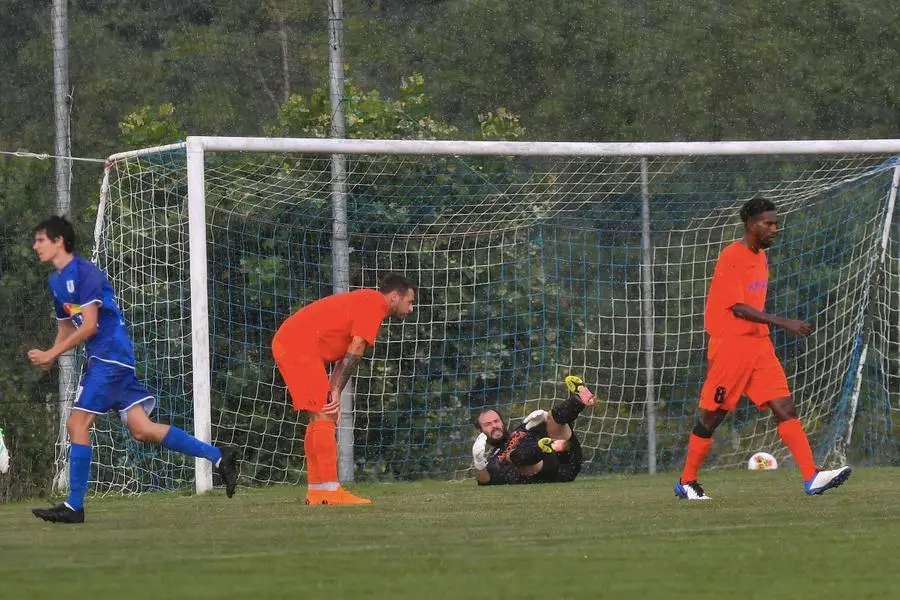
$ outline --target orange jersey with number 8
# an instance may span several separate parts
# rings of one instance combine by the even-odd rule
[[[733,315],[732,308],[738,304],[744,304],[764,312],[769,274],[765,251],[753,252],[739,240],[723,249],[717,262],[708,295],[705,314],[705,324],[709,337],[707,375],[701,392],[700,407],[705,410],[734,410],[742,394],[747,394],[753,403],[762,409],[769,401],[791,395],[787,379],[769,338],[769,329],[766,324],[752,322]]]

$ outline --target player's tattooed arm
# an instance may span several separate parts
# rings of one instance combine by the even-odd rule
[[[359,337],[354,337],[351,342],[347,350],[345,357],[336,365],[331,378],[331,390],[333,395],[339,395],[358,368],[361,362],[367,346],[366,341]]]
[[[323,408],[322,412],[329,417],[339,421],[341,408],[340,401],[342,391],[350,379],[355,373],[362,359],[368,343],[362,338],[355,336],[348,347],[345,357],[335,365],[330,381],[330,389],[327,400]]]
[[[331,385],[333,391],[339,392],[343,390],[349,380],[355,373],[362,360],[362,356],[350,353],[347,353],[342,361],[336,366],[332,376]]]

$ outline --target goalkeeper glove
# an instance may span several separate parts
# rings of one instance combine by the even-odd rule
[[[0,474],[4,474],[8,472],[9,466],[9,453],[4,441],[2,428],[0,428]]]
[[[480,433],[477,437],[473,445],[472,451],[473,457],[473,465],[476,470],[481,470],[487,468],[487,459],[485,454],[487,438],[486,434]]]
[[[539,425],[546,422],[548,418],[548,411],[540,409],[532,412],[526,416],[523,422],[525,426],[526,430],[530,430]]]

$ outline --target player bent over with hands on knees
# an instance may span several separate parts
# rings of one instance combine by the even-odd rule
[[[473,460],[477,484],[485,485],[567,482],[573,481],[579,473],[582,462],[581,446],[573,430],[574,421],[585,407],[594,405],[595,397],[578,376],[568,376],[565,381],[570,394],[567,400],[550,411],[536,410],[529,414],[518,427],[509,432],[499,412],[493,409],[485,409],[478,415],[476,425],[480,432],[473,446]]]
[[[47,371],[61,354],[84,343],[86,362],[67,427],[70,444],[69,477],[69,494],[66,501],[50,508],[32,509],[35,516],[49,522],[84,523],[84,503],[90,471],[92,455],[90,429],[97,415],[116,409],[135,440],[153,442],[180,453],[209,460],[216,468],[224,483],[229,499],[235,492],[237,477],[237,451],[227,447],[217,448],[190,435],[176,427],[152,422],[149,417],[155,407],[155,399],[137,378],[132,343],[107,276],[91,262],[73,254],[75,241],[74,228],[64,217],[53,216],[35,226],[33,249],[42,263],[51,264],[54,270],[49,277],[49,286],[53,295],[58,328],[53,346],[47,350],[32,349],[27,353],[31,363]]]
[[[679,499],[706,500],[710,498],[698,481],[698,472],[711,448],[713,432],[745,393],[760,410],[771,409],[779,435],[792,454],[800,469],[807,495],[815,495],[842,484],[850,476],[851,468],[847,466],[832,470],[819,470],[815,464],[808,440],[797,414],[784,371],[776,355],[769,334],[769,325],[783,328],[793,335],[808,336],[812,331],[811,326],[804,322],[764,313],[769,273],[765,249],[771,247],[777,232],[777,211],[773,201],[762,198],[753,198],[745,203],[740,212],[745,229],[743,238],[727,246],[718,258],[710,286],[705,311],[705,326],[709,337],[707,373],[701,392],[698,418],[689,439],[684,469],[673,491]]]
[[[385,276],[378,289],[361,289],[350,292],[335,294],[311,303],[290,316],[279,328],[272,341],[273,357],[287,387],[295,411],[306,411],[310,416],[304,439],[308,481],[307,504],[326,505],[371,504],[370,500],[353,495],[342,487],[338,481],[337,460],[336,424],[340,414],[340,397],[342,391],[359,366],[367,347],[373,346],[382,322],[390,315],[402,321],[412,313],[417,287],[402,275],[392,273]],[[330,379],[326,370],[326,363],[335,363]]]

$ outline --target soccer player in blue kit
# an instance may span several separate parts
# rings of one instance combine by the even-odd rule
[[[50,508],[32,509],[33,515],[46,521],[64,523],[84,523],[84,505],[91,465],[90,429],[97,415],[116,409],[135,440],[153,442],[180,453],[209,460],[215,466],[225,485],[227,497],[233,497],[237,476],[237,451],[228,447],[217,448],[190,435],[176,427],[152,422],[149,417],[157,402],[137,378],[132,343],[107,276],[91,262],[73,254],[75,238],[73,226],[63,217],[53,216],[35,226],[33,248],[41,262],[51,264],[54,269],[49,278],[49,286],[54,298],[58,330],[54,345],[47,350],[32,349],[27,353],[31,363],[47,371],[62,353],[84,344],[86,364],[67,425],[70,447],[69,474],[69,494],[66,501]]]

